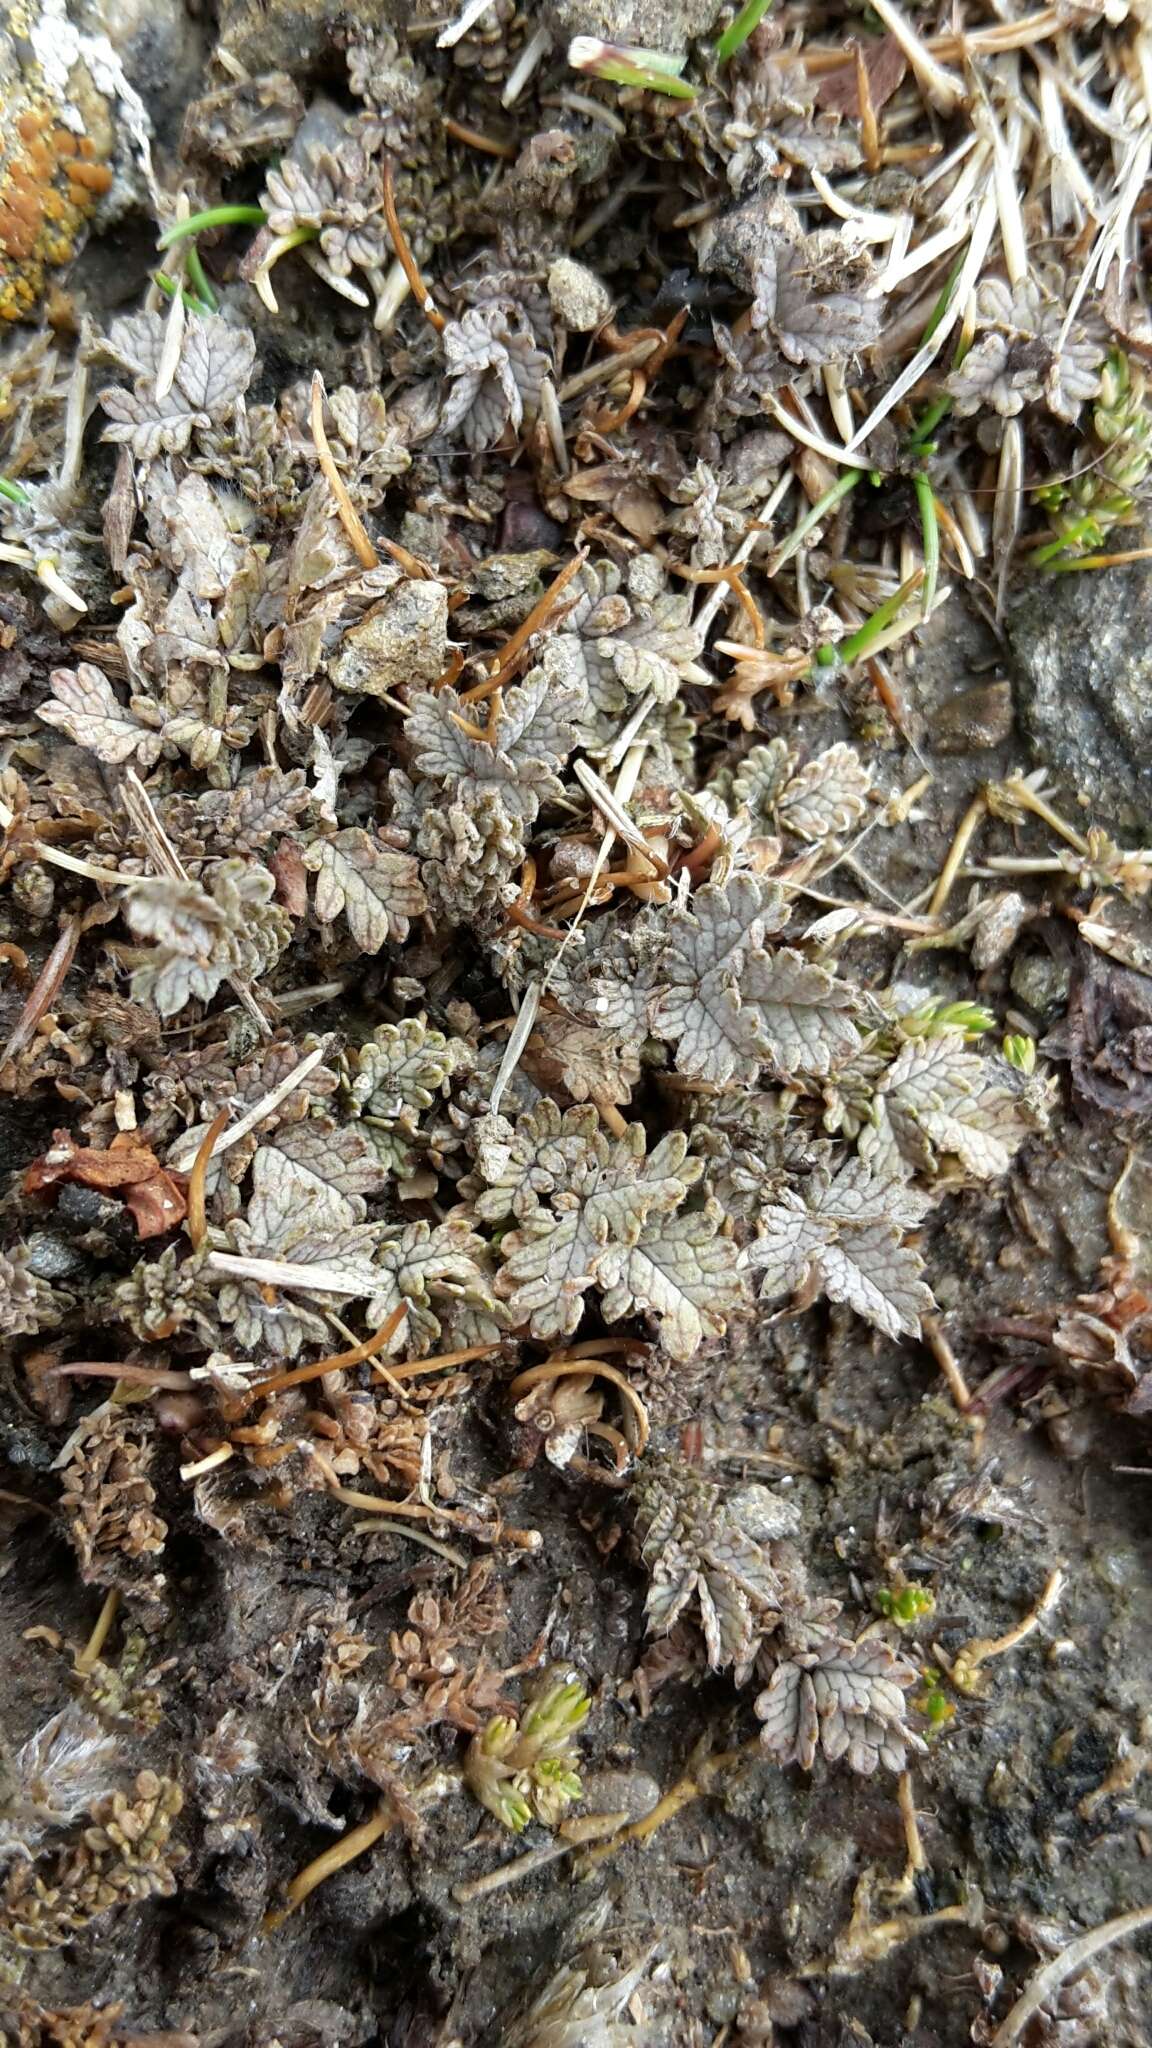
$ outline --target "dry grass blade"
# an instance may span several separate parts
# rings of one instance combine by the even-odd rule
[[[323,415],[326,396],[322,374],[317,370],[312,374],[309,417],[312,437],[321,470],[332,492],[338,517],[358,560],[366,570],[378,566],[379,556],[354,506],[331,452],[325,428]]]

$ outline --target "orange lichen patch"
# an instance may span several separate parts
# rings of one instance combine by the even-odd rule
[[[32,314],[45,287],[47,269],[69,261],[80,245],[85,228],[101,198],[111,187],[114,173],[89,135],[75,134],[62,123],[50,101],[35,93],[17,89],[18,112],[8,100],[0,141],[0,320],[17,320]]]

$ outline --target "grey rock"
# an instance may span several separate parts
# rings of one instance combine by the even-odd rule
[[[558,40],[589,34],[610,42],[652,47],[675,55],[685,50],[692,39],[708,34],[723,10],[723,0],[554,0],[544,13]]]
[[[83,1269],[86,1263],[83,1254],[71,1243],[54,1233],[47,1231],[35,1231],[29,1237],[26,1244],[28,1269],[39,1278],[51,1282],[63,1281]]]
[[[1084,800],[1095,823],[1152,839],[1152,575],[1145,563],[1100,571],[1035,580],[1005,621],[1013,658],[1013,685],[1018,723],[1036,758],[1068,789]]]
[[[345,634],[339,653],[330,667],[330,679],[339,690],[378,696],[403,684],[431,686],[443,672],[447,656],[447,595],[444,585],[434,580],[406,580],[393,590]]]

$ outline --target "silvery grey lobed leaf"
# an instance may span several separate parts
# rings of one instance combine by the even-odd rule
[[[55,669],[50,676],[52,698],[37,708],[37,717],[60,730],[108,766],[121,765],[134,758],[146,769],[157,762],[163,746],[162,734],[141,721],[119,702],[102,670],[82,661],[75,670]]]
[[[105,440],[128,443],[138,460],[153,461],[161,452],[178,452],[187,448],[193,429],[223,418],[244,394],[250,380],[255,358],[255,341],[249,329],[235,327],[218,315],[188,315],[174,382],[162,398],[157,398],[151,344],[133,326],[132,343],[141,343],[140,356],[148,361],[133,392],[116,385],[100,393],[100,402],[111,424],[104,429]]]
[[[303,768],[296,768],[286,771],[272,764],[258,769],[247,779],[226,790],[208,790],[197,799],[196,811],[218,840],[242,853],[254,853],[266,847],[273,836],[291,832],[312,799]]]
[[[739,986],[746,1013],[754,1014],[758,1037],[767,1050],[768,1061],[781,1078],[806,1075],[824,1077],[851,1058],[859,1046],[859,1036],[850,1014],[856,999],[853,989],[790,948],[752,954],[745,963]]]
[[[920,1316],[933,1308],[933,1296],[921,1278],[922,1262],[914,1248],[901,1242],[901,1232],[917,1225],[927,1208],[926,1200],[902,1183],[876,1180],[862,1160],[849,1160],[831,1180],[820,1170],[808,1177],[799,1191],[788,1187],[760,1212],[761,1235],[747,1248],[748,1264],[764,1271],[763,1297],[772,1300],[792,1292],[824,1292],[832,1301],[843,1302],[892,1337],[919,1334]]]
[[[343,911],[351,937],[363,953],[376,954],[389,939],[399,942],[407,936],[412,918],[422,915],[427,906],[415,857],[387,845],[362,827],[350,827],[314,842],[303,853],[304,866],[317,875],[315,907],[320,923],[330,923]]]
[[[499,1248],[503,1261],[496,1292],[508,1302],[513,1321],[528,1321],[534,1336],[549,1337],[571,1334],[579,1324],[585,1292],[598,1282],[602,1259],[610,1249],[638,1244],[646,1220],[654,1211],[669,1212],[677,1208],[702,1171],[702,1162],[687,1157],[687,1138],[675,1132],[662,1137],[647,1158],[643,1126],[630,1125],[625,1137],[608,1139],[599,1130],[585,1134],[587,1112],[572,1109],[560,1120],[561,1145],[544,1148],[545,1169],[558,1181],[544,1205],[523,1212],[520,1228],[503,1236]]]
[[[819,366],[842,362],[877,340],[883,319],[882,301],[866,296],[873,274],[871,259],[850,246],[841,230],[822,229],[796,239],[780,234],[764,237],[751,271],[755,296],[752,314],[753,329],[769,329],[789,363]]]
[[[692,1359],[706,1339],[724,1335],[727,1315],[746,1299],[746,1289],[740,1252],[732,1241],[721,1234],[722,1214],[718,1204],[710,1202],[704,1208],[648,1218],[635,1245],[607,1249],[597,1262],[597,1282],[602,1289],[601,1312],[609,1324],[636,1312],[652,1316],[656,1323],[663,1348],[676,1360]]]
[[[975,1180],[995,1179],[1007,1171],[1029,1128],[1004,1074],[985,1055],[968,1049],[961,1033],[952,1030],[933,1038],[909,1040],[878,1084],[877,1103],[903,1156],[915,1167],[933,1172],[942,1158],[955,1157]],[[871,1132],[861,1133],[860,1148],[865,1157],[875,1147]]]
[[[769,1546],[773,1539],[759,1540],[752,1530],[768,1526],[767,1502],[747,1501],[752,1527],[747,1526],[734,1499],[694,1467],[666,1454],[649,1453],[640,1468],[632,1490],[642,1559],[651,1576],[645,1618],[649,1633],[666,1636],[694,1603],[705,1638],[709,1664],[715,1669],[735,1664],[738,1683],[749,1668],[760,1637],[774,1628],[793,1597]],[[793,1505],[779,1500],[776,1522],[780,1535],[794,1531],[799,1521]]]
[[[763,1744],[782,1764],[795,1763],[810,1770],[819,1749],[830,1763],[845,1758],[851,1770],[870,1776],[881,1762],[891,1771],[903,1771],[909,1750],[925,1752],[926,1742],[907,1726],[905,1693],[918,1677],[915,1667],[897,1656],[877,1637],[853,1642],[830,1636],[824,1642],[775,1666],[769,1684],[754,1702]]]
[[[239,571],[244,552],[244,544],[226,518],[222,502],[202,475],[192,473],[177,480],[169,463],[155,463],[146,475],[142,488],[143,506],[151,542],[161,560],[176,576],[181,587],[197,600],[208,601],[222,599]]]
[[[191,1000],[209,1001],[225,978],[249,980],[269,973],[291,935],[291,919],[272,899],[276,882],[269,872],[241,858],[232,858],[211,869],[204,884],[161,877],[141,881],[126,894],[124,916],[135,935],[155,941],[153,954],[133,970],[132,999],[151,1002],[163,1016],[174,1015]]]
[[[245,1216],[225,1226],[230,1250],[248,1257],[287,1260],[300,1267],[314,1266],[327,1275],[337,1270],[355,1294],[367,1299],[378,1289],[381,1280],[372,1258],[378,1233],[377,1226],[349,1223],[349,1200],[337,1187],[306,1170],[300,1171],[275,1146],[261,1146],[253,1161],[252,1190]],[[310,1304],[308,1289],[278,1290],[270,1301],[260,1283],[241,1277],[223,1281],[215,1304],[222,1322],[234,1326],[236,1341],[249,1348],[261,1346],[284,1358],[294,1356],[303,1342],[327,1343],[330,1334],[327,1322]],[[318,1287],[310,1299],[325,1303],[329,1297]]]
[[[350,1057],[349,1098],[357,1115],[390,1122],[431,1107],[438,1096],[447,1094],[450,1077],[471,1059],[470,1048],[464,1040],[452,1038],[429,1026],[423,1015],[377,1026],[371,1038]]]
[[[441,409],[440,429],[447,436],[462,428],[467,445],[477,451],[493,446],[508,425],[518,434],[527,414],[537,411],[541,386],[549,361],[529,334],[511,327],[497,308],[466,310],[460,320],[446,323],[441,337],[446,359],[446,374],[454,381]]]
[[[376,1254],[377,1283],[368,1307],[369,1320],[378,1327],[403,1299],[410,1309],[390,1349],[398,1349],[401,1340],[410,1356],[430,1350],[439,1342],[446,1319],[466,1317],[469,1328],[484,1332],[476,1341],[486,1341],[498,1336],[507,1321],[494,1293],[487,1243],[463,1221],[451,1218],[435,1226],[422,1219],[382,1238]]]
[[[469,714],[454,690],[420,693],[412,701],[405,730],[419,774],[451,784],[456,801],[477,800],[484,792],[496,791],[509,812],[531,823],[541,803],[562,794],[555,772],[575,742],[574,722],[583,704],[583,689],[575,680],[557,690],[539,668],[522,684],[507,691],[496,745],[472,738],[458,722]]]
[[[277,1131],[271,1147],[286,1160],[297,1183],[306,1190],[317,1186],[326,1189],[343,1203],[346,1224],[362,1221],[368,1212],[365,1197],[381,1192],[388,1184],[388,1176],[366,1134],[355,1125],[338,1126],[327,1118],[286,1124]]]
[[[841,836],[855,827],[865,815],[873,771],[864,765],[856,749],[841,741],[820,753],[791,775],[774,800],[774,813],[780,827],[812,843]]]
[[[656,966],[657,990],[648,1012],[653,1031],[677,1045],[677,1067],[686,1074],[721,1085],[738,1076],[750,1080],[767,1056],[767,1046],[755,1012],[743,1007],[740,990],[745,960],[761,946],[766,932],[778,928],[785,918],[784,899],[780,890],[747,874],[736,874],[723,886],[707,883],[694,894],[690,909],[674,909],[667,918],[667,940]]]

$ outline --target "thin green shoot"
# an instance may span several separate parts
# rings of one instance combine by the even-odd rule
[[[774,575],[797,552],[809,533],[860,481],[866,473],[863,469],[846,470],[812,505],[772,557],[768,569],[769,575]]]
[[[924,558],[924,578],[922,596],[922,618],[926,621],[930,616],[938,584],[940,560],[940,536],[935,497],[928,476],[922,472],[914,475],[912,479],[919,509]]]
[[[967,256],[966,244],[955,257],[936,303],[921,336],[920,347],[930,341],[945,317]]]
[[[203,314],[211,312],[216,309],[203,301],[193,292],[182,286],[178,286],[177,282],[169,273],[159,270],[152,274],[153,280],[162,293],[169,299],[175,297],[177,290],[180,290],[186,308],[190,311]]]
[[[908,453],[915,455],[933,453],[931,438],[936,428],[951,410],[953,401],[950,395],[944,393],[931,404],[914,428],[906,447]]]
[[[1054,560],[1047,565],[1052,573],[1067,573],[1085,570],[1090,571],[1142,561],[1152,558],[1152,546],[1076,556],[1068,559]]]
[[[696,89],[679,77],[688,58],[640,46],[614,45],[593,37],[581,36],[573,39],[568,48],[568,62],[574,69],[609,82],[637,89],[651,90],[687,101],[696,100]]]
[[[212,228],[239,225],[265,225],[267,217],[264,209],[258,205],[229,203],[207,209],[175,223],[162,234],[156,246],[163,251],[189,236]]]
[[[758,25],[772,3],[772,0],[747,0],[716,44],[716,54],[719,61],[726,61],[741,48]]]
[[[876,608],[855,632],[833,647],[817,649],[816,660],[821,667],[836,665],[849,666],[869,654],[911,597],[919,589],[925,578],[925,568],[918,568],[892,595]]]
[[[218,305],[215,293],[206,275],[197,245],[193,240],[189,245],[185,258],[186,273],[191,286],[197,297],[208,311],[217,311]]]
[[[1069,556],[1068,566],[1087,558],[1082,555],[1077,556],[1072,553],[1076,548],[1087,544],[1088,548],[1099,547],[1104,536],[1095,514],[1090,511],[1065,528],[1064,532],[1031,552],[1028,564],[1033,567],[1060,566],[1058,557]]]
[[[0,497],[5,499],[14,504],[26,504],[30,502],[29,493],[18,483],[5,477],[0,476]]]

